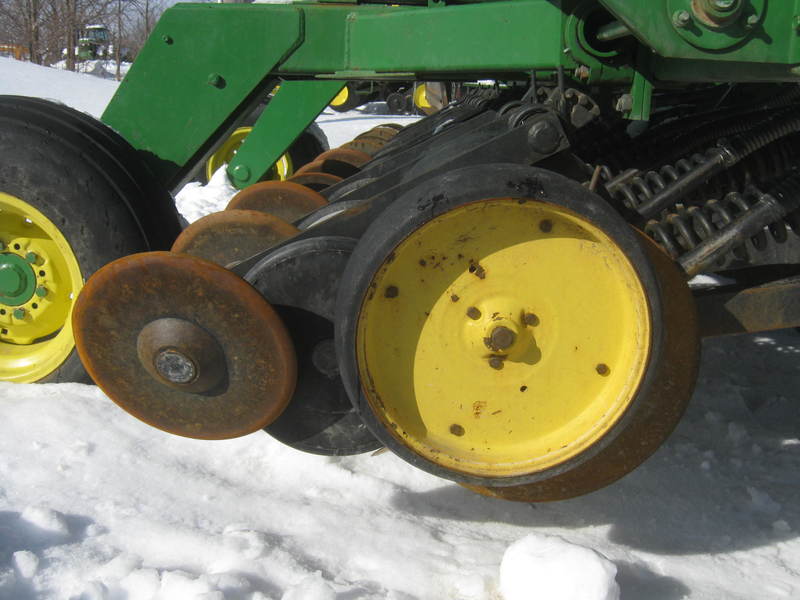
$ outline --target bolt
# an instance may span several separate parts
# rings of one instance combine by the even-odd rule
[[[191,358],[176,350],[172,349],[167,349],[160,352],[154,359],[154,365],[158,373],[167,380],[173,383],[182,384],[187,384],[197,378],[197,370],[195,365]]]
[[[800,31],[800,15],[796,15],[793,20],[793,26],[796,31]],[[2,245],[0,242],[0,246]]]
[[[34,252],[29,252],[25,255],[25,259],[28,263],[32,264],[36,264],[38,262],[39,258]]]
[[[225,82],[224,78],[220,75],[216,73],[211,73],[208,77],[207,81],[209,85],[221,89],[225,87]]]
[[[528,133],[528,140],[532,149],[540,154],[546,155],[551,154],[557,150],[561,141],[561,137],[560,133],[552,124],[545,120],[540,120],[531,127]]]
[[[753,15],[748,16],[746,20],[746,24],[745,25],[746,29],[753,29],[758,25],[760,21],[760,17],[755,14],[751,14]]]
[[[516,340],[516,333],[512,330],[504,326],[498,326],[493,329],[489,338],[487,338],[486,344],[491,350],[498,351],[506,350],[512,346]]]
[[[397,287],[393,285],[386,287],[384,294],[386,298],[394,298],[398,296],[399,295],[399,291]]]
[[[237,165],[233,170],[233,174],[236,179],[241,181],[245,181],[249,180],[251,175],[250,170],[246,165]]]
[[[609,367],[605,364],[601,363],[596,366],[596,370],[599,375],[603,376],[608,375],[610,371]]]
[[[35,293],[38,297],[43,298],[48,294],[48,290],[46,287],[42,286],[38,286],[35,291]]]
[[[168,45],[170,45],[173,43],[173,39],[171,36],[167,35],[162,35],[162,41]]]
[[[503,357],[493,356],[488,361],[490,367],[496,370],[501,370],[504,364],[503,361]]]
[[[548,233],[552,231],[553,225],[552,221],[545,219],[546,220],[542,220],[539,224],[539,227],[542,232]]]
[[[26,312],[24,308],[15,308],[13,312],[13,317],[19,320],[21,320],[25,318]]]
[[[472,319],[477,320],[481,318],[481,311],[475,307],[469,307],[466,312],[467,316]]]
[[[692,22],[692,18],[689,12],[685,10],[677,10],[673,15],[672,20],[675,27],[681,28],[685,28]]]
[[[711,0],[714,7],[720,10],[729,10],[735,7],[739,0]]]
[[[526,325],[531,326],[535,326],[539,324],[539,320],[538,316],[533,313],[526,313],[523,317],[523,321]]]
[[[575,70],[574,74],[577,79],[589,79],[590,75],[590,68],[584,65],[582,65]]]
[[[633,107],[633,98],[631,94],[622,94],[617,101],[615,107],[618,112],[629,112]]]

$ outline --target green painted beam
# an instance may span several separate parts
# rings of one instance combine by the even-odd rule
[[[306,129],[344,86],[345,82],[332,80],[312,80],[310,81],[287,81],[283,83],[277,93],[273,96],[252,130],[227,167],[228,175],[232,183],[240,189],[257,182],[289,147],[300,133]]]
[[[252,106],[251,96],[262,90],[265,96],[269,72],[303,40],[303,10],[290,5],[265,8],[249,5],[198,5],[178,5],[165,12],[104,113],[101,119],[124,136],[142,155],[160,180],[169,187],[177,185],[193,162],[213,141],[226,133],[235,117]]]

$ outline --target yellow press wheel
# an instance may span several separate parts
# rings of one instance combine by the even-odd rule
[[[217,170],[230,162],[233,158],[236,152],[253,129],[252,127],[247,126],[237,128],[207,160],[205,168],[206,181],[210,181],[212,177]],[[285,180],[294,173],[293,163],[289,152],[285,152],[278,160],[262,180]]]
[[[74,339],[70,323],[70,317],[74,298],[84,283],[77,259],[70,245],[56,225],[35,207],[12,195],[0,192],[0,349],[0,372],[4,381],[31,382],[38,381],[57,369],[69,356],[74,346]]]
[[[660,281],[651,261],[630,227],[600,199],[573,182],[548,171],[508,165],[491,165],[450,173],[400,199],[373,223],[354,253],[342,282],[340,351],[349,391],[376,437],[409,462],[434,473],[467,484],[498,487],[539,483],[586,464],[615,442],[642,410],[646,410],[661,382],[653,382],[667,357],[663,342],[665,322]],[[678,378],[692,382],[697,361],[695,333]],[[621,475],[637,465],[606,457],[603,467]],[[566,491],[562,497],[592,491],[585,487]],[[678,399],[683,407],[692,388],[689,384]],[[663,400],[659,410],[672,411],[671,400]],[[669,432],[656,432],[659,443]],[[670,317],[690,319],[687,314]]]

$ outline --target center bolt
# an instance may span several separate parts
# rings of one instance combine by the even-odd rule
[[[504,351],[509,349],[515,343],[517,335],[514,331],[504,326],[498,326],[493,329],[488,337],[484,339],[484,342],[488,348],[496,352]]]

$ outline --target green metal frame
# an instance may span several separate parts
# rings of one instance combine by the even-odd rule
[[[649,115],[651,91],[660,82],[798,81],[800,1],[737,0],[736,18],[722,25],[706,23],[694,10],[693,0],[510,0],[452,5],[435,1],[429,5],[338,4],[301,2],[283,5],[181,4],[166,11],[103,116],[103,120],[122,134],[143,156],[161,182],[172,188],[182,185],[191,172],[259,101],[263,101],[278,79],[285,80],[227,170],[234,184],[242,188],[258,179],[326,105],[346,79],[465,80],[488,78],[524,81],[535,71],[538,79],[552,77],[560,70],[590,84],[612,85],[632,97],[627,117],[645,120]],[[605,20],[618,19],[631,33],[610,51],[591,44],[591,23],[606,11]]]

